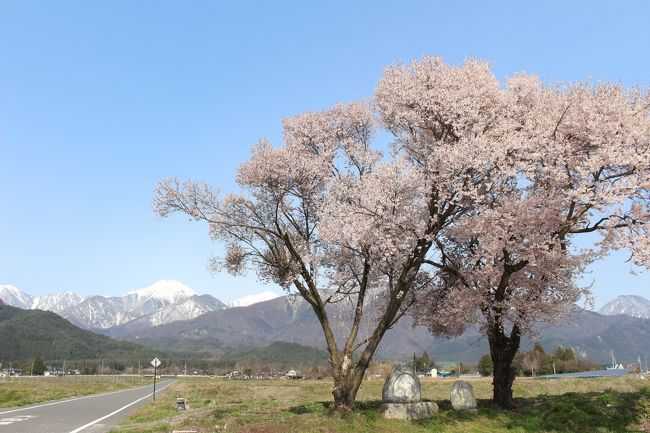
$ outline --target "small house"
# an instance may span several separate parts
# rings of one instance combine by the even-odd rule
[[[298,380],[303,378],[303,376],[298,373],[294,370],[290,370],[286,373],[286,377],[287,379]]]

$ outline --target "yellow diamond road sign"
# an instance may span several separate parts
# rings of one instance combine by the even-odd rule
[[[161,363],[159,359],[158,358],[154,358],[151,362],[151,363],[154,367],[158,367]]]

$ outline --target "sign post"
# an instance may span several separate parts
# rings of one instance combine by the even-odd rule
[[[161,364],[160,360],[156,357],[151,361],[151,363],[154,367],[154,378],[153,397],[153,401],[155,401],[156,384],[157,372],[157,367]]]

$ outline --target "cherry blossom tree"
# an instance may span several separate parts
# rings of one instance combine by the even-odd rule
[[[430,250],[433,236],[444,224],[449,212],[438,213],[428,208],[420,172],[401,157],[390,157],[370,146],[379,123],[370,103],[352,103],[321,112],[309,112],[284,120],[284,146],[273,147],[263,139],[253,148],[251,158],[239,168],[237,180],[242,192],[223,196],[207,184],[170,179],[159,184],[154,202],[155,209],[162,216],[180,212],[208,223],[211,237],[227,246],[225,257],[213,262],[214,267],[239,275],[253,268],[262,280],[279,284],[289,292],[300,296],[310,305],[321,324],[328,350],[334,384],[333,390],[334,408],[343,411],[351,410],[365,372],[384,334],[403,314],[412,301],[411,290],[429,285],[432,277],[420,267]],[[329,306],[344,303],[351,305],[350,317],[342,322]],[[370,306],[374,314],[366,313]]]
[[[648,190],[650,175],[650,96],[639,88],[627,91],[620,85],[581,83],[564,86],[548,86],[532,75],[518,74],[499,87],[485,64],[469,62],[457,68],[445,65],[440,59],[429,58],[410,66],[391,67],[379,86],[379,103],[389,115],[387,121],[414,162],[435,185],[443,185],[465,196],[465,183],[477,179],[472,171],[450,174],[430,160],[445,161],[447,167],[479,164],[478,173],[489,173],[471,207],[464,207],[464,217],[445,227],[436,237],[437,258],[432,265],[440,270],[433,286],[437,289],[418,302],[417,320],[437,334],[455,335],[472,323],[479,324],[489,341],[494,370],[494,403],[505,408],[512,405],[513,360],[523,334],[533,334],[533,325],[540,320],[556,323],[565,318],[579,299],[589,295],[589,289],[577,286],[576,280],[586,265],[613,249],[628,247],[636,264],[648,266]],[[575,238],[590,232],[601,235],[591,248],[578,249]]]
[[[471,323],[479,323],[488,338],[494,369],[494,402],[507,408],[512,402],[513,360],[521,339],[537,320],[559,321],[588,290],[574,283],[586,264],[613,249],[629,247],[638,265],[650,262],[648,234],[648,94],[639,90],[626,91],[619,85],[581,83],[565,87],[544,85],[536,77],[520,73],[501,85],[486,62],[471,60],[456,68],[430,56],[412,64],[387,67],[371,101],[337,106],[321,112],[308,112],[284,120],[284,144],[278,148],[261,139],[236,175],[241,192],[222,195],[208,184],[170,179],[159,184],[153,205],[162,217],[178,211],[208,224],[211,238],[226,245],[226,255],[212,266],[238,275],[254,269],[260,278],[280,285],[308,302],[322,326],[332,367],[334,407],[339,410],[352,410],[359,384],[385,332],[416,303],[416,319],[437,334],[456,335]],[[583,233],[601,233],[600,241],[589,250],[578,250],[573,239]],[[395,137],[390,152],[381,152],[372,139],[381,128]],[[350,305],[350,316],[344,320],[332,313],[331,305]]]

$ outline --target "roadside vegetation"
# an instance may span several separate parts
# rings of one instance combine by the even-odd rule
[[[194,379],[180,380],[161,394],[159,398],[129,415],[113,433],[148,433],[169,432],[174,430],[195,431],[202,433],[223,431],[247,433],[298,432],[350,433],[411,432],[521,433],[528,432],[580,432],[617,433],[650,431],[650,383],[633,375],[623,378],[610,378],[554,381],[519,379],[514,382],[515,409],[507,411],[496,409],[491,402],[492,393],[491,378],[472,380],[479,407],[478,414],[464,414],[453,411],[449,399],[452,380],[424,379],[422,383],[422,399],[435,401],[441,410],[434,418],[419,422],[385,420],[379,417],[383,379],[364,381],[358,394],[356,411],[350,414],[341,414],[332,409],[330,381],[291,381],[283,380],[261,381],[235,381],[215,379]],[[174,407],[176,397],[188,398],[189,410],[177,412]]]
[[[134,376],[114,376],[108,377],[86,376],[67,376],[63,377],[16,377],[0,379],[0,408],[5,408],[23,406],[48,401],[85,395],[115,391],[117,390],[149,384],[153,379]]]

